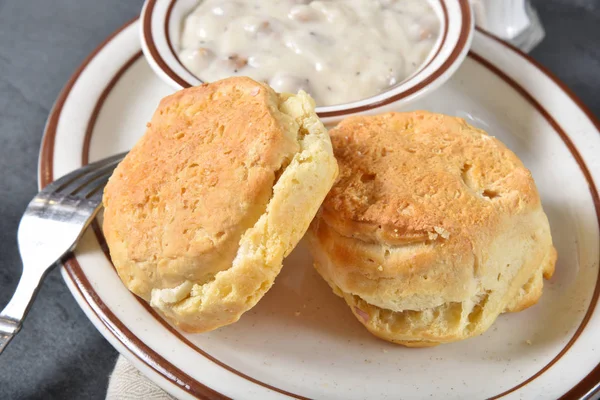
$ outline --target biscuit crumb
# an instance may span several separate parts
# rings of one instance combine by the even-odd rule
[[[428,233],[428,239],[433,241],[437,239],[438,238],[438,234],[437,233],[429,232]]]
[[[380,265],[377,267],[378,271],[383,271],[383,269],[382,265]]]
[[[439,227],[435,226],[434,229],[442,238],[447,239],[449,238],[450,234],[447,230],[441,227]]]
[[[526,342],[527,345],[532,345],[532,341],[529,339],[527,339]]]
[[[300,311],[296,311],[295,314],[296,318],[297,317],[301,315],[301,312]]]
[[[388,350],[386,349],[382,349],[383,354],[384,353],[388,353]]]

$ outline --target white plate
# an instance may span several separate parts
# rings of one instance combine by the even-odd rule
[[[502,315],[486,334],[466,341],[424,349],[409,349],[384,342],[370,335],[354,318],[345,305],[314,272],[303,244],[290,255],[271,292],[237,323],[207,334],[186,334],[178,332],[124,288],[92,230],[86,234],[74,257],[63,268],[64,278],[82,308],[102,334],[142,372],[177,397],[228,397],[262,399],[297,397],[342,399],[385,398],[559,398],[577,398],[589,392],[600,379],[600,311],[595,307],[599,294],[599,219],[600,203],[594,182],[600,182],[600,126],[569,92],[537,65],[504,44],[477,31],[472,52],[451,80],[413,106],[463,117],[502,140],[521,157],[536,179],[551,226],[559,257],[555,276],[546,284],[539,304],[521,313]],[[134,21],[112,36],[91,55],[64,88],[49,118],[40,156],[40,186],[86,162],[128,149],[141,136],[160,98],[172,90],[154,75],[141,53],[138,35],[139,23]]]

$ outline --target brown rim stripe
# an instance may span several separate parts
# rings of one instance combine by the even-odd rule
[[[40,154],[40,172],[39,179],[42,187],[48,184],[53,179],[52,170],[54,147],[54,141],[58,120],[64,104],[71,88],[83,70],[95,55],[115,36],[135,20],[133,20],[112,35],[95,50],[84,62],[71,78],[59,96],[52,110],[46,127]],[[120,341],[128,348],[132,336],[139,341],[127,328],[123,327],[127,332],[116,332],[108,324],[112,321],[107,321],[107,317],[112,317],[111,320],[116,319],[93,290],[83,275],[81,279],[77,280],[70,269],[77,269],[80,274],[83,274],[81,268],[73,258],[67,265],[67,270],[78,288],[80,292],[86,286],[80,286],[86,283],[91,292],[84,296],[85,300],[92,306],[90,302],[99,302],[92,309],[95,311],[99,318]],[[586,394],[590,394],[600,379],[600,364],[581,382],[561,398],[567,399],[578,398]],[[589,118],[592,123],[600,130],[600,124],[576,96],[550,73],[527,55],[520,53],[559,85],[582,110]],[[589,184],[597,211],[599,206],[597,191],[586,168],[587,174],[584,173]],[[139,354],[135,353],[138,358],[147,363],[147,359],[152,356],[154,352],[142,343],[142,347],[138,350],[143,353],[141,358]],[[502,394],[503,395],[515,390],[529,382],[537,377],[536,375],[517,387],[510,390]],[[595,305],[597,301],[599,288],[597,284],[592,301]],[[529,98],[532,98],[528,93],[509,78],[510,81],[522,90],[518,90],[521,94],[526,93]],[[495,37],[482,31],[483,33],[506,46],[508,45]],[[202,397],[208,396],[198,391],[190,394]],[[576,160],[581,166],[583,161],[577,152]],[[586,316],[588,321],[594,307],[590,307]],[[569,138],[561,129],[556,132],[562,132],[561,139]],[[569,140],[570,145],[565,142],[571,151],[576,150],[573,145]],[[556,129],[557,125],[555,121],[552,125]],[[120,336],[114,333],[126,334],[125,336]],[[481,62],[476,54],[474,58]],[[201,391],[205,389],[212,390],[202,386]],[[105,317],[101,314],[106,310]],[[164,361],[168,366],[169,364],[165,359]],[[545,115],[543,116],[548,116],[544,109]],[[89,150],[89,139],[87,141]],[[146,354],[142,352],[149,350]],[[207,397],[211,398],[214,396],[210,395]],[[575,335],[572,341],[576,340]],[[556,358],[552,363],[557,362]],[[123,341],[123,337],[128,339]],[[98,113],[101,107],[98,107]],[[167,322],[162,321],[164,325]],[[563,354],[567,350],[563,350]],[[537,106],[541,107],[538,103]]]
[[[166,63],[159,53],[152,36],[152,15],[156,4],[156,0],[147,0],[142,13],[142,29],[144,40],[152,58],[166,74],[178,84],[184,88],[190,87],[191,85],[174,72]],[[169,15],[172,10],[172,3],[169,8]]]
[[[171,364],[161,356],[146,345],[122,324],[103,302],[91,287],[74,255],[64,262],[65,269],[78,291],[98,318],[111,333],[117,339],[142,362],[176,386],[196,397],[204,399],[216,399],[220,400],[229,398],[198,382]],[[84,60],[70,78],[62,90],[53,106],[44,130],[40,153],[38,185],[41,189],[53,181],[54,149],[57,125],[64,105],[75,83],[81,74],[98,53],[114,38],[132,24],[139,20],[135,17],[109,36],[95,49]],[[110,83],[104,90],[101,96],[104,100],[118,79],[113,78]],[[97,105],[91,119],[96,119],[101,107]],[[119,77],[128,69],[124,66],[116,73]],[[90,139],[86,137],[84,141],[84,147],[86,142],[88,151]],[[126,66],[130,67],[135,60],[129,60]]]
[[[498,68],[482,57],[470,51],[471,57],[491,71],[514,89],[537,110],[559,135],[575,159],[585,177],[588,184],[595,208],[598,221],[598,225],[600,228],[600,198],[592,177],[584,161],[571,140],[561,127],[547,111],[522,87]],[[517,390],[535,379],[541,375],[551,367],[568,351],[584,330],[595,309],[600,293],[600,279],[596,284],[590,304],[586,313],[582,321],[573,336],[565,346],[545,367],[529,378],[518,385],[500,394],[490,398],[490,400],[497,399]]]
[[[477,61],[483,64],[495,73],[529,101],[546,119],[561,137],[571,152],[575,157],[588,182],[593,182],[590,174],[573,144],[563,130],[541,105],[519,85],[501,71],[481,57],[471,52],[470,54]],[[536,374],[517,386],[493,398],[499,398],[516,390],[532,381],[542,374],[561,358],[578,338],[585,327],[595,308],[600,292],[600,283],[597,283],[590,306],[580,326],[572,338],[561,352],[545,367]],[[573,93],[561,82],[557,79],[545,68],[518,49],[479,28],[476,29],[487,36],[511,48],[530,61],[555,82],[569,95],[595,125],[600,130],[597,122],[589,111]],[[174,51],[168,32],[170,17],[176,0],[171,0],[166,14],[165,25],[165,35],[170,51],[177,60],[178,58]],[[447,33],[448,15],[445,2],[441,0],[445,19],[445,26],[443,42],[445,41]],[[599,207],[598,195],[592,183],[590,188],[598,216]],[[390,103],[384,101],[358,109],[358,111],[376,108]],[[600,381],[600,372],[585,378],[589,381],[594,381],[596,387]],[[460,39],[466,42],[467,36],[463,30],[470,25],[470,19],[467,24],[463,23]],[[346,112],[331,112],[329,113],[320,113],[321,117],[342,115]],[[147,36],[145,26],[144,31],[147,43],[152,39],[151,31]],[[448,59],[441,69],[453,62],[456,57]],[[413,93],[410,89],[405,96],[395,97],[394,102]],[[433,75],[423,82],[429,83],[438,77]],[[470,12],[465,13],[463,8],[462,13],[471,17]],[[150,14],[153,10],[154,4],[152,4]],[[600,368],[600,363],[595,370]],[[151,4],[155,0],[150,0]]]
[[[184,66],[179,59],[172,45],[171,39],[169,34],[170,20],[171,16],[176,0],[171,0],[170,4],[165,15],[164,29],[164,33],[166,38],[169,49],[173,56],[177,59],[181,66],[185,68],[190,74],[195,75]]]
[[[179,59],[175,51],[169,34],[168,35],[170,23],[171,16],[176,0],[172,0],[168,7],[165,15],[164,28],[164,32],[167,43],[169,50],[174,57],[177,61],[180,66],[191,75],[196,77],[200,82],[204,82],[199,78],[186,67]],[[153,37],[151,34],[151,39],[154,46]],[[188,87],[192,85],[186,81]]]
[[[471,28],[472,22],[471,6],[468,0],[459,0],[463,22],[461,28],[458,41],[452,52],[446,61],[435,71],[431,75],[415,86],[410,88],[403,92],[377,102],[366,105],[344,110],[318,113],[319,117],[336,117],[348,114],[370,110],[384,106],[395,102],[414,94],[423,89],[437,79],[450,68],[465,48],[470,37],[469,32]],[[448,17],[447,10],[443,0],[439,2],[441,3],[445,14],[445,24],[447,31]]]
[[[55,134],[57,128],[59,117],[67,97],[82,72],[103,47],[104,47],[115,37],[132,24],[138,20],[138,16],[127,22],[121,27],[110,35],[95,48],[83,61],[71,76],[59,94],[51,110],[46,124],[44,130],[39,157],[38,188],[41,189],[54,180],[53,173],[53,157]],[[48,132],[54,133],[48,136]]]
[[[104,303],[92,288],[75,257],[71,257],[64,265],[65,268],[78,291],[96,315],[115,338],[119,341],[142,362],[169,381],[181,389],[194,396],[203,399],[215,399],[220,400],[229,398],[200,383],[174,366],[169,362],[142,342],[124,325],[120,321]]]
[[[200,348],[190,341],[174,328],[144,300],[131,293],[134,298],[164,327],[180,340],[206,358],[223,368],[251,382],[290,397],[302,400],[309,400],[306,398],[264,383],[237,370],[222,362]],[[133,56],[119,69],[99,96],[91,115],[85,133],[82,154],[82,165],[89,164],[89,150],[96,121],[107,97],[125,72],[143,55],[141,50]],[[98,242],[104,254],[113,267],[108,246],[97,219],[92,222],[92,227]],[[119,330],[107,325],[110,331],[122,342],[128,347],[127,342],[122,340],[123,335],[115,334],[115,331],[126,331],[125,337],[135,335],[125,327],[115,315],[111,313],[112,317],[107,320],[120,325]],[[202,390],[206,392],[204,388],[217,395],[223,396],[183,373],[187,380],[183,380],[184,384],[190,380],[200,386]],[[100,303],[102,310],[109,310],[88,283],[87,290],[94,295],[94,300]],[[162,365],[166,365],[170,368],[163,368],[168,372],[175,367],[161,357]],[[77,280],[81,283],[85,278],[80,266],[78,272],[82,277]],[[163,375],[178,384],[182,379],[173,380],[167,375]],[[137,348],[143,343],[137,338]],[[96,313],[103,322],[107,324],[100,314]],[[94,310],[98,304],[90,305]],[[172,377],[180,375],[171,372]],[[141,360],[145,361],[149,357],[145,357]],[[216,398],[214,394],[208,398]],[[81,289],[78,285],[78,290],[81,294]],[[201,395],[201,391],[195,390]],[[77,262],[74,256],[73,261]],[[71,276],[71,271],[67,269]]]
[[[274,387],[249,376],[233,368],[214,357],[200,348],[189,340],[173,327],[154,309],[145,301],[133,293],[130,293],[146,310],[152,317],[181,341],[194,350],[206,358],[223,368],[251,382],[295,399],[302,400],[311,400],[308,398]],[[101,249],[108,261],[112,266],[116,274],[116,269],[111,259],[109,249],[101,228],[96,218],[92,223],[92,228]],[[89,290],[93,290],[90,286]],[[115,316],[119,322],[118,318]]]
[[[115,337],[144,362],[161,375],[189,393],[199,398],[221,399],[226,397],[195,380],[150,349],[129,330],[119,320],[102,301],[87,280],[75,257],[71,258],[65,265],[66,269],[73,281],[77,283],[77,288],[98,317]],[[206,358],[223,368],[251,382],[290,397],[305,400],[306,398],[264,383],[241,372],[220,361],[195,345],[169,324],[153,309],[143,300],[133,294],[132,295],[154,318],[180,340]],[[93,132],[97,119],[107,97],[123,75],[143,55],[141,50],[135,54],[116,72],[98,98],[88,122],[84,138],[82,153],[82,165],[89,164],[89,153]],[[108,247],[98,222],[94,219],[92,227],[102,251],[112,265]],[[84,294],[79,283],[86,284]],[[58,121],[64,100],[57,116]],[[67,91],[64,101],[69,96]],[[190,391],[185,385],[191,386]],[[77,265],[71,265],[71,260]],[[93,299],[93,304],[87,299]],[[82,71],[78,71],[77,78]],[[157,369],[155,364],[162,368]],[[101,310],[100,314],[97,310]]]
[[[447,71],[464,50],[469,38],[469,33],[472,23],[472,19],[471,8],[468,0],[458,0],[460,5],[461,13],[463,21],[458,42],[447,60],[435,71],[431,75],[415,86],[393,96],[374,103],[338,111],[320,112],[318,113],[320,117],[334,117],[377,108],[392,103],[409,96],[421,90],[440,77],[443,73]],[[152,32],[152,17],[157,0],[147,0],[145,8],[143,12],[143,23],[142,30],[145,42],[152,58],[161,69],[166,74],[178,84],[185,88],[192,86],[170,68],[160,54],[156,46]],[[180,65],[188,72],[193,75],[187,68],[180,63],[172,45],[168,32],[169,32],[170,17],[176,0],[171,0],[165,15],[164,27],[164,31],[168,46],[171,52]],[[443,45],[447,38],[449,19],[445,1],[441,0],[440,1],[444,16],[444,31],[442,41],[439,46],[436,55],[440,52]],[[421,68],[422,69],[429,65],[433,61],[433,57],[427,65]]]
[[[518,48],[502,40],[490,33],[476,26],[478,31],[487,37],[512,50],[527,60],[557,85],[578,107],[587,117],[590,122],[595,126],[598,132],[600,132],[600,122],[585,104],[579,98],[574,92],[559,79],[546,67]],[[562,400],[588,398],[600,391],[600,362],[585,378],[560,398]],[[600,270],[591,303],[586,316],[588,320],[591,316],[600,296]],[[586,168],[587,173],[586,177],[595,204],[597,215],[599,206],[597,189],[591,176]],[[583,163],[578,153],[579,158],[576,158],[578,164]]]
[[[600,364],[590,372],[581,382],[566,393],[558,400],[577,399],[589,399],[595,394],[597,394],[600,388]]]
[[[521,56],[526,59],[564,91],[567,95],[584,113],[600,133],[600,121],[572,90],[563,82],[557,77],[549,69],[526,53],[509,43],[476,26],[476,30],[485,36],[512,50]]]
[[[197,346],[186,338],[174,328],[159,314],[142,299],[131,293],[131,294],[159,323],[173,334],[180,340],[206,358],[223,368],[251,382],[290,397],[303,400],[308,398],[306,398],[264,383],[237,370],[217,359]],[[117,72],[110,81],[99,97],[90,117],[84,138],[82,154],[82,165],[89,164],[89,150],[96,121],[106,99],[123,74],[140,58],[143,52],[139,51],[126,62]],[[93,220],[92,227],[98,242],[107,259],[113,266],[108,247],[105,239],[97,220]],[[108,309],[96,294],[95,296],[104,309]],[[116,322],[120,324],[119,319],[113,315]],[[95,294],[90,286],[88,290]],[[129,332],[131,336],[134,333]],[[193,378],[189,378],[196,382]]]
[[[559,135],[569,150],[576,160],[589,184],[592,180],[591,175],[583,160],[568,136],[564,131],[546,110],[527,92],[518,84],[495,66],[477,54],[470,52],[469,56],[481,64],[507,83],[530,103],[547,121]],[[515,391],[526,385],[540,376],[556,363],[570,348],[578,338],[592,315],[600,293],[600,283],[597,283],[593,296],[588,309],[580,325],[573,336],[561,351],[545,366],[535,374],[518,385],[500,394],[490,398],[490,400],[497,399]],[[264,387],[263,383],[247,376],[216,359],[205,352],[187,339],[169,324],[154,310],[144,301],[136,296],[134,296],[150,314],[177,337],[195,350],[219,365]],[[111,261],[106,242],[97,224],[94,229],[99,243],[110,263]],[[595,186],[590,185],[590,189],[598,218],[598,222],[600,227],[600,201]],[[90,134],[93,130],[93,126],[87,130]],[[287,392],[286,395],[297,396]],[[274,390],[280,391],[274,387]]]
[[[169,32],[172,11],[177,0],[172,0],[168,7],[165,15],[164,28],[164,33],[168,47],[173,57],[178,61],[179,65],[189,73],[197,78],[201,82],[203,81],[189,70],[180,60],[174,49]],[[430,65],[438,55],[447,39],[449,18],[445,1],[439,1],[442,8],[444,23],[444,29],[441,41],[440,42],[433,57],[429,61],[428,63],[420,67],[413,75],[415,75]],[[410,78],[397,84],[389,88],[389,90],[396,88],[396,87],[409,81],[413,77],[408,77]],[[154,46],[153,36],[151,36],[151,39]],[[190,85],[188,82],[188,88]]]
[[[117,72],[109,82],[99,97],[93,110],[85,132],[82,154],[82,165],[85,165],[89,163],[89,152],[93,130],[102,107],[107,97],[113,88],[123,75],[143,54],[141,50],[140,50],[129,59]]]
[[[444,29],[441,40],[435,53],[428,63],[420,67],[417,71],[413,73],[413,76],[417,74],[429,66],[439,54],[441,50],[447,39],[449,29],[449,17],[445,1],[439,1],[442,8],[444,20]],[[403,81],[394,86],[395,87],[406,82]],[[409,81],[410,79],[413,77],[409,77]]]
[[[309,398],[283,390],[255,379],[235,369],[212,356],[187,339],[178,331],[174,328],[144,300],[134,295],[138,301],[161,325],[167,329],[179,339],[194,350],[221,367],[251,382],[282,394],[286,396],[300,400],[310,400]],[[104,239],[103,235],[102,237],[97,236],[98,241],[100,242],[100,238]],[[107,244],[103,245],[108,249]],[[109,256],[106,252],[105,255]]]

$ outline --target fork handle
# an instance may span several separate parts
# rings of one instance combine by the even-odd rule
[[[19,331],[21,327],[21,322],[12,319],[7,317],[0,317],[0,355],[7,346],[11,340]]]
[[[41,282],[45,276],[47,271],[39,273],[26,273],[25,270],[20,279],[15,292],[13,296],[5,308],[0,313],[0,355],[12,339],[20,330],[24,319],[28,312],[33,301],[39,290]]]

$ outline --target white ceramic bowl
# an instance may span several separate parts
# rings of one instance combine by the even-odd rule
[[[365,99],[337,105],[317,107],[317,111],[321,117],[335,117],[368,110],[387,104],[395,103],[396,108],[399,104],[405,104],[435,89],[448,80],[462,62],[469,50],[473,34],[474,26],[469,0],[428,0],[440,19],[441,33],[431,53],[417,72],[407,79],[383,92]],[[160,78],[177,90],[201,84],[201,80],[184,67],[178,58],[176,50],[179,46],[182,20],[198,5],[199,0],[146,0],[141,13],[141,43],[144,54],[150,65]]]

